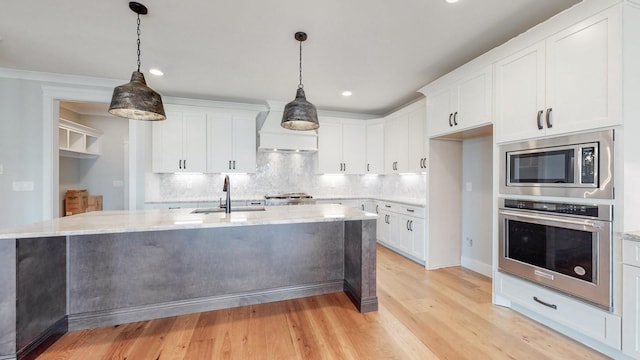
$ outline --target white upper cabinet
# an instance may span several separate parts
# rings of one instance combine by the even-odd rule
[[[333,118],[324,118],[320,119],[321,125],[318,131],[318,173],[325,174],[323,173],[366,174],[366,126],[365,121]]]
[[[620,108],[621,58],[620,11],[614,8],[589,18],[538,43],[503,59],[496,63],[496,142],[504,142],[604,127],[621,123]]]
[[[492,91],[493,77],[492,66],[488,66],[479,71],[472,73],[453,83],[429,90],[426,94],[427,98],[427,129],[429,137],[444,135],[457,132],[492,123]]]
[[[426,142],[425,144],[426,111],[425,107],[421,106],[408,114],[408,162],[409,172],[419,173],[426,171]]]
[[[385,173],[389,174],[393,174],[415,172],[425,172],[426,166],[425,137],[425,118],[426,112],[424,99],[413,103],[402,109],[389,115],[385,121],[384,152]]]
[[[157,121],[152,123],[152,171],[158,173],[187,172],[206,172],[206,131],[206,112],[172,111],[166,111],[167,119],[163,121]]]
[[[380,174],[384,173],[384,122],[377,120],[369,120],[366,125],[366,174]]]
[[[392,174],[405,173],[409,171],[408,160],[408,135],[409,131],[408,116],[409,115],[406,114],[389,118],[385,123],[384,151],[385,165],[385,173]]]
[[[208,125],[207,129],[207,171],[213,173],[256,173],[256,124],[255,113],[251,112],[229,111],[221,111],[208,111],[207,116]]]

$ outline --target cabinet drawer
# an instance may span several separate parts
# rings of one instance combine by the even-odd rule
[[[638,267],[640,267],[640,242],[633,241],[629,240],[623,240],[623,263],[626,264]]]
[[[421,218],[424,218],[424,208],[415,206],[401,205],[396,205],[396,210],[397,212],[406,216]]]
[[[498,288],[502,296],[506,297],[516,304],[582,334],[616,349],[621,349],[621,319],[616,315],[561,294],[508,275],[500,273],[498,277],[499,284]]]

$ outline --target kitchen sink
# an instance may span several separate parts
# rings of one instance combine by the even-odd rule
[[[193,214],[200,214],[219,213],[223,213],[225,210],[225,208],[215,207],[213,208],[198,208],[191,212]],[[231,210],[232,213],[239,212],[248,212],[261,211],[265,211],[265,207],[251,207],[240,206],[236,207],[232,207]]]

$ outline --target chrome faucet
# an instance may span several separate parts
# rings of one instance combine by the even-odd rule
[[[226,192],[226,196],[225,209],[225,213],[231,213],[230,189],[230,186],[229,175],[225,175],[223,187],[223,192]]]

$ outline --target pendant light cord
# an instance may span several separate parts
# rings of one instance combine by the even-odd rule
[[[140,15],[138,12],[137,19],[137,71],[140,72],[141,63],[140,58],[140,32]]]
[[[302,79],[302,41],[299,41],[299,84],[298,88],[301,89],[303,88]]]

